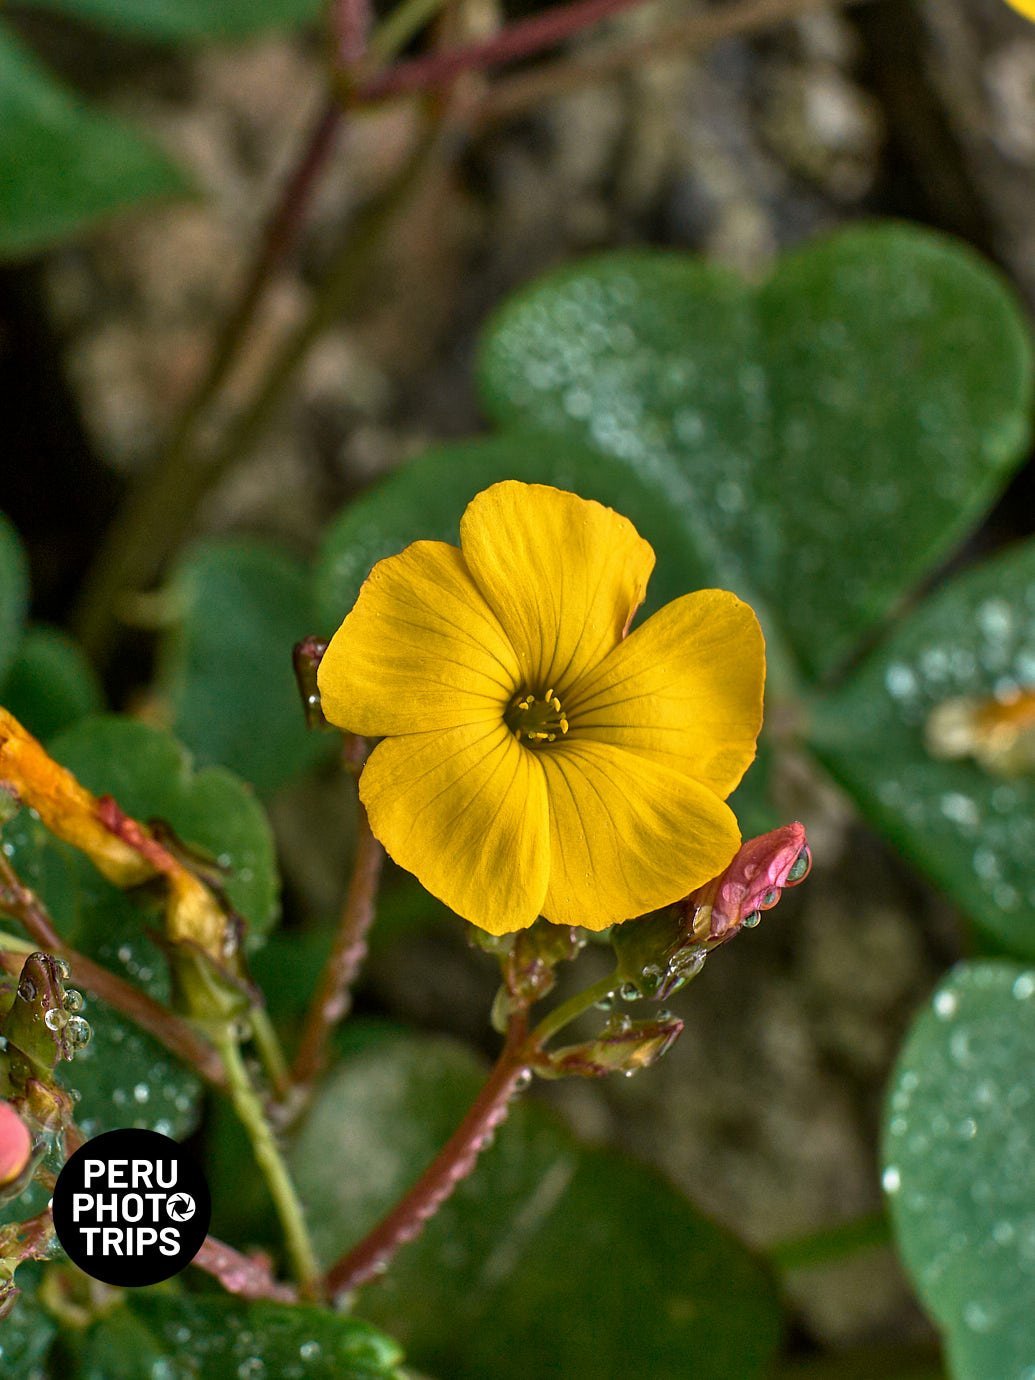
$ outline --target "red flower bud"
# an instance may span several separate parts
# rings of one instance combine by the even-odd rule
[[[31,1157],[32,1143],[29,1129],[10,1103],[0,1100],[0,1186],[8,1185],[18,1178],[24,1171]]]
[[[743,927],[757,924],[761,912],[777,905],[784,887],[797,885],[809,874],[812,861],[803,824],[795,822],[745,842],[723,873],[691,894],[685,905],[693,917],[693,933],[698,940],[713,945],[726,942]]]

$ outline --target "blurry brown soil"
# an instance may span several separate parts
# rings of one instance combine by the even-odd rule
[[[859,216],[900,215],[959,233],[997,260],[1029,301],[1035,301],[1035,32],[997,0],[875,0],[842,17],[834,6],[754,40],[727,41],[706,54],[645,65],[604,87],[565,96],[459,147],[454,163],[437,169],[394,232],[355,309],[311,351],[289,404],[253,453],[208,499],[198,521],[203,530],[251,529],[307,549],[347,496],[431,442],[480,429],[470,365],[480,323],[509,290],[550,266],[593,250],[644,242],[693,249],[758,276],[782,248]],[[41,611],[62,614],[124,476],[149,460],[203,365],[214,325],[230,300],[265,213],[319,100],[322,60],[314,42],[274,39],[192,55],[145,52],[117,62],[98,39],[51,24],[32,33],[82,83],[84,64],[96,94],[150,128],[194,174],[200,196],[119,222],[81,245],[0,277],[0,358],[18,362],[6,408],[21,457],[3,499],[32,541]],[[879,1207],[875,1150],[881,1089],[910,1014],[960,947],[952,915],[865,832],[829,788],[805,779],[787,790],[786,811],[817,819],[815,877],[756,931],[717,956],[677,1005],[688,1030],[663,1066],[633,1081],[562,1089],[554,1094],[586,1134],[618,1142],[659,1164],[706,1209],[760,1247]],[[414,135],[410,111],[396,106],[365,117],[341,144],[315,204],[302,251],[276,282],[226,401],[229,410],[247,395],[273,343],[304,313],[325,260],[352,214],[398,164]],[[805,1335],[837,1345],[899,1337],[922,1325],[888,1251],[870,1252],[839,1269],[794,1277],[789,1287]],[[391,1014],[483,1040],[487,969],[449,935],[374,964],[367,998]],[[294,893],[325,908],[335,889],[314,868],[310,831],[285,828]],[[978,540],[989,546],[1031,524],[1032,481],[1028,472]],[[706,7],[697,0],[660,0],[617,25],[641,32],[665,14]]]

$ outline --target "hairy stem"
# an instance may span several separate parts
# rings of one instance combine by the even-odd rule
[[[506,1117],[511,1100],[529,1069],[530,1043],[525,1036],[523,1016],[512,1023],[508,1039],[483,1088],[456,1131],[414,1185],[379,1224],[329,1270],[324,1283],[331,1300],[337,1300],[382,1272],[402,1245],[415,1238],[474,1167],[481,1152],[491,1143],[492,1134]]]
[[[218,1040],[218,1047],[226,1071],[231,1101],[250,1141],[256,1162],[264,1177],[283,1229],[288,1256],[302,1295],[309,1297],[317,1295],[319,1273],[302,1209],[259,1095],[254,1086],[240,1050],[236,1033],[228,1029]]]
[[[358,805],[358,825],[353,868],[337,934],[306,1017],[299,1047],[292,1070],[292,1082],[303,1086],[311,1084],[321,1071],[326,1059],[328,1041],[334,1028],[347,1013],[351,999],[351,987],[367,954],[367,935],[375,917],[377,895],[384,859],[384,850],[371,832],[365,809]]]
[[[225,1091],[226,1079],[222,1063],[215,1049],[186,1022],[144,992],[65,943],[43,903],[32,890],[23,885],[6,857],[0,852],[0,911],[21,923],[39,949],[64,957],[70,965],[74,979],[94,995],[128,1018],[156,1039],[173,1055],[190,1066],[211,1085]]]
[[[228,1293],[249,1300],[270,1300],[288,1303],[297,1302],[298,1294],[294,1288],[278,1281],[272,1275],[269,1262],[262,1256],[244,1254],[210,1235],[206,1238],[191,1264],[216,1279]]]

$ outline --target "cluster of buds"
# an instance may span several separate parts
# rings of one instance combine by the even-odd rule
[[[43,952],[30,953],[15,973],[0,977],[0,1205],[20,1197],[34,1178],[46,1179],[50,1154],[63,1158],[69,1143],[74,1146],[78,1138],[73,1119],[73,1104],[69,1095],[56,1081],[55,1070],[60,1061],[69,1060],[90,1040],[90,1028],[81,1014],[83,999],[79,992],[66,986],[70,969],[63,959]],[[0,1227],[0,1319],[18,1294],[14,1275],[20,1264],[46,1254],[51,1229],[47,1213],[30,1222]]]
[[[95,797],[65,768],[56,762],[9,712],[0,707],[0,790],[14,801],[33,809],[50,832],[84,853],[102,875],[120,889],[160,886],[165,917],[164,937],[181,1006],[193,1016],[222,1018],[247,1008],[251,995],[240,952],[241,923],[212,879],[211,868],[176,840],[167,826],[146,826],[127,815],[110,796]]]
[[[518,1012],[525,1012],[553,990],[557,982],[556,971],[558,964],[574,960],[587,943],[585,934],[577,929],[539,921],[530,929],[495,937],[472,926],[472,941],[497,957],[500,963],[502,984],[497,993],[492,1012],[492,1025],[501,1032],[505,1031],[513,1015]]]
[[[795,822],[744,843],[725,871],[673,906],[641,919],[614,926],[609,939],[618,960],[616,994],[625,1002],[644,1000],[664,1002],[700,972],[708,954],[746,928],[757,926],[762,913],[776,905],[784,889],[801,883],[812,867],[804,826]],[[598,1077],[615,1071],[630,1075],[662,1058],[683,1031],[683,1022],[664,1008],[652,1018],[635,1020],[625,1013],[613,1013],[596,1039],[540,1053],[534,1062],[536,1072],[549,1079],[569,1076]]]
[[[784,889],[802,883],[812,867],[804,826],[794,822],[745,842],[723,873],[697,889],[674,906],[636,922],[614,928],[611,938],[618,960],[622,996],[629,1000],[640,998],[665,1001],[700,972],[709,952],[732,939],[739,931],[758,925],[762,913],[776,905]]]
[[[29,1130],[34,1145],[51,1144],[72,1125],[72,1105],[68,1095],[54,1080],[58,1063],[71,1060],[91,1039],[90,1027],[81,1013],[84,1005],[81,993],[67,986],[70,968],[63,958],[37,951],[26,956],[17,975],[0,978],[0,1096]],[[16,1196],[24,1185],[18,1184],[13,1194],[10,1189],[17,1176],[5,1178],[0,1173],[0,1197]]]

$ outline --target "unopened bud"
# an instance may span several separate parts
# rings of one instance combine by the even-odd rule
[[[742,928],[757,924],[761,913],[777,905],[784,888],[799,884],[809,873],[812,861],[804,826],[795,822],[745,842],[723,873],[691,894],[683,904],[685,912],[692,920],[692,932],[697,941],[713,947],[730,939]]]
[[[32,1152],[32,1139],[28,1128],[13,1106],[9,1102],[0,1100],[0,1188],[11,1184],[21,1176],[29,1164]]]
[[[311,635],[295,644],[293,651],[294,672],[302,701],[307,728],[325,728],[329,726],[323,712],[317,678],[320,663],[329,645],[326,639]]]
[[[657,1062],[673,1045],[684,1028],[682,1020],[663,1012],[661,1019],[634,1021],[625,1016],[613,1017],[596,1040],[560,1048],[545,1055],[542,1063],[536,1066],[538,1074],[546,1078],[577,1077],[601,1077],[614,1072],[620,1072],[630,1075]]]

